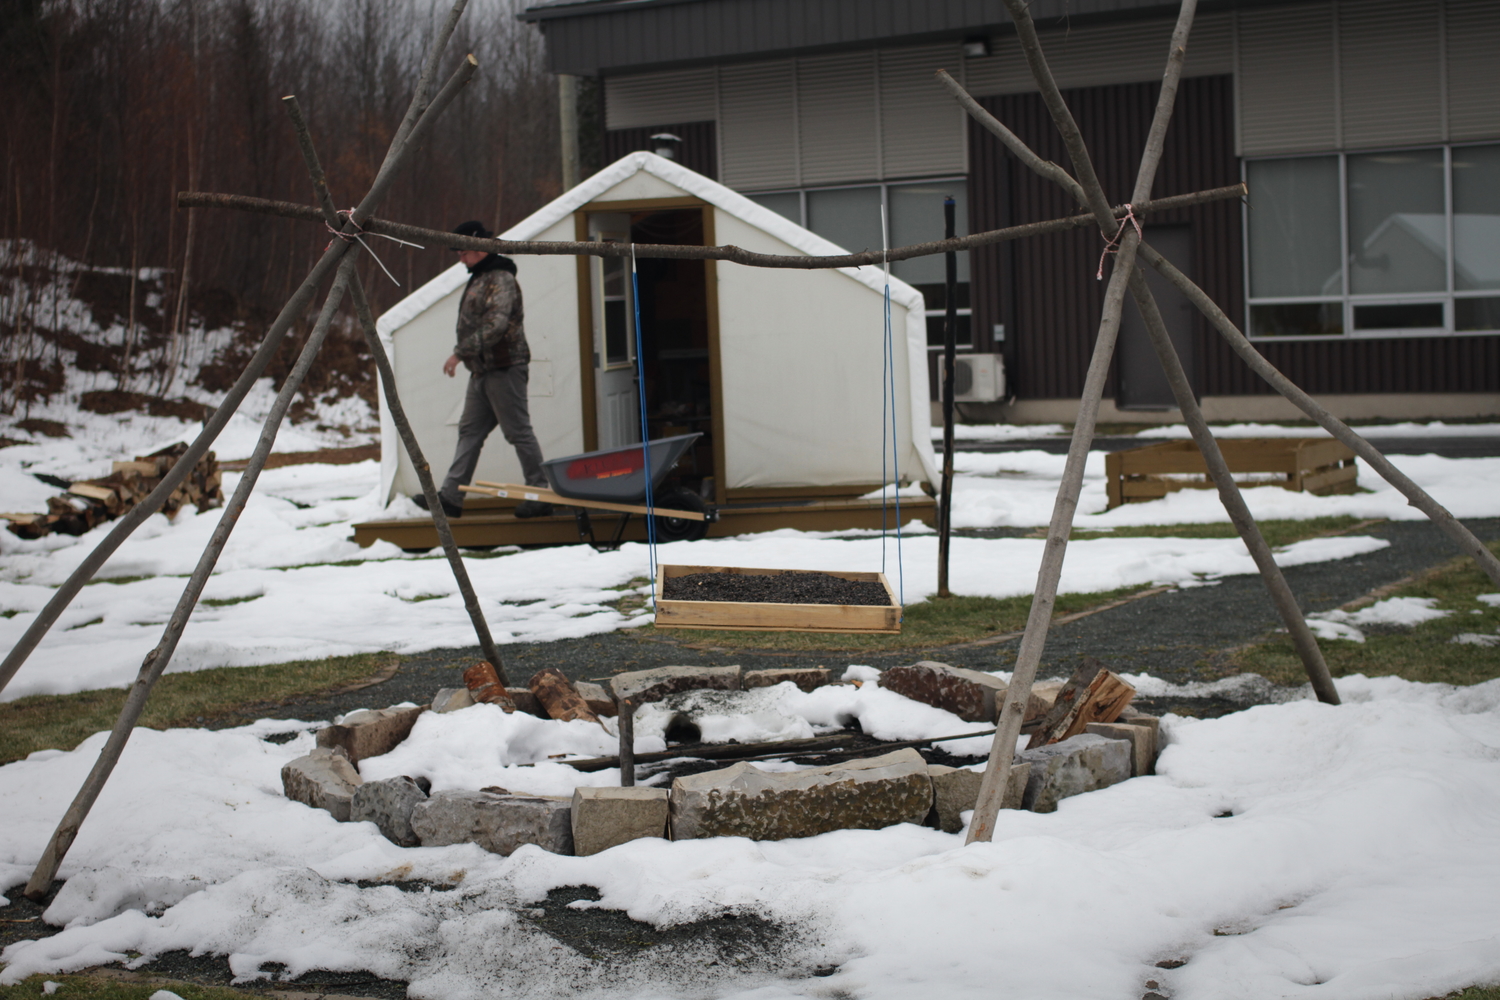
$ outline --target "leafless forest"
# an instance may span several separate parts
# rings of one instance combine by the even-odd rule
[[[449,4],[432,0],[9,0],[0,6],[0,177],[0,409],[9,412],[60,390],[66,365],[114,375],[120,405],[167,392],[200,332],[234,324],[240,333],[192,376],[207,391],[234,378],[238,362],[326,244],[329,235],[306,224],[174,208],[175,192],[194,188],[310,202],[313,195],[280,97],[295,93],[309,119],[337,203],[352,205],[365,193],[404,110],[431,32]],[[384,200],[380,215],[444,229],[472,217],[503,228],[560,191],[555,82],[544,70],[538,34],[513,16],[519,0],[472,0],[449,53],[475,52],[482,69]],[[361,271],[378,311],[454,261],[445,249],[410,250],[376,239],[374,248],[402,285],[398,288],[366,257]],[[362,346],[352,328],[328,348],[305,393],[371,391]],[[73,299],[88,304],[90,337],[57,304]],[[279,367],[288,366],[300,343],[289,343]]]

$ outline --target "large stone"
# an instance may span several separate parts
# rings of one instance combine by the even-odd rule
[[[617,713],[617,707],[614,700],[604,687],[596,683],[584,681],[575,682],[575,688],[595,715],[602,717],[614,717]]]
[[[1123,739],[1131,745],[1132,752],[1131,777],[1154,774],[1155,752],[1155,734],[1150,726],[1117,723],[1091,723],[1086,726],[1087,733],[1113,739]]]
[[[1024,751],[1018,755],[1018,761],[1032,764],[1022,807],[1043,813],[1055,811],[1060,799],[1103,788],[1127,779],[1131,769],[1131,749],[1126,741],[1084,734],[1057,743]]]
[[[520,795],[499,792],[450,790],[437,792],[414,807],[410,825],[423,846],[440,846],[471,842],[493,853],[507,856],[524,844],[534,844],[556,854],[571,854],[573,850],[569,800],[561,797]]]
[[[876,829],[904,822],[922,824],[932,805],[932,788],[925,762],[915,750],[903,749],[882,756],[804,771],[769,773],[745,761],[724,769],[675,779],[670,798],[672,840],[720,836],[741,836],[760,841],[811,836],[839,829]]]
[[[984,772],[929,763],[928,772],[933,788],[934,798],[932,810],[927,818],[927,824],[949,833],[956,833],[963,829],[962,813],[975,808]],[[1029,763],[1012,765],[1006,790],[1001,803],[1002,809],[1020,809],[1030,769]]]
[[[352,797],[355,791],[362,783],[362,779],[348,758],[333,749],[317,748],[307,755],[294,759],[283,766],[281,773],[284,793],[287,798],[328,811],[337,821],[344,822],[350,819]]]
[[[762,687],[767,687],[790,681],[803,691],[808,692],[828,684],[831,679],[830,670],[822,667],[807,668],[769,669],[746,671],[743,675],[743,687],[747,690]]]
[[[949,711],[970,722],[995,722],[1008,689],[1006,682],[990,674],[931,661],[921,661],[914,664],[890,668],[880,675],[880,686],[909,698]],[[1025,720],[1039,718],[1045,711],[1043,703],[1034,696],[1029,699]]]
[[[610,689],[616,701],[629,699],[638,705],[663,698],[667,695],[683,691],[698,689],[739,690],[742,686],[742,671],[738,665],[724,667],[666,666],[648,670],[622,673],[610,678]]]
[[[571,805],[571,819],[574,852],[579,856],[591,855],[635,839],[665,837],[669,810],[667,789],[648,787],[580,787],[575,789]]]
[[[343,717],[340,723],[320,730],[317,735],[317,745],[321,747],[342,749],[352,763],[357,764],[360,760],[388,753],[403,741],[410,732],[420,714],[427,709],[422,706],[358,710]]]
[[[439,690],[432,701],[431,710],[440,714],[456,711],[476,704],[467,688],[445,688]]]
[[[421,842],[411,827],[411,815],[417,804],[426,800],[427,795],[413,778],[405,776],[363,783],[353,793],[349,817],[352,822],[373,821],[389,841],[404,847],[418,846]]]

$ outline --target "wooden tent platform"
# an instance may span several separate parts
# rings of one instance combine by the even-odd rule
[[[816,498],[777,498],[730,503],[717,508],[718,520],[709,526],[708,538],[725,537],[788,528],[809,531],[831,531],[881,528],[882,506],[880,499]],[[579,532],[572,508],[561,508],[552,516],[518,520],[511,513],[513,504],[470,498],[463,517],[450,521],[456,543],[461,547],[481,547],[580,543]],[[430,518],[367,521],[355,525],[353,540],[364,548],[382,539],[407,550],[428,550],[440,544]],[[936,499],[923,496],[901,498],[901,515],[905,524],[914,518],[935,527],[937,515]],[[633,516],[623,536],[626,541],[646,541],[645,520]],[[591,514],[601,536],[611,534],[617,520],[611,515],[596,510]],[[893,505],[888,526],[895,529]]]

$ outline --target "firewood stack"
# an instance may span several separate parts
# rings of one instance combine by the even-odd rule
[[[72,483],[66,494],[49,498],[47,514],[14,513],[0,514],[8,522],[8,530],[21,538],[34,539],[56,532],[77,536],[104,522],[118,517],[151,493],[187,450],[186,443],[177,443],[146,456],[137,456],[133,461],[115,461],[110,476]],[[222,505],[221,475],[215,455],[211,450],[166,500],[161,509],[170,519],[185,505],[194,505],[200,513]]]

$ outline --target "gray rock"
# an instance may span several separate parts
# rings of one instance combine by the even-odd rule
[[[344,716],[340,723],[320,730],[317,735],[318,747],[342,748],[351,762],[356,764],[362,759],[384,755],[401,743],[408,735],[420,714],[426,710],[424,706],[400,707],[375,710],[359,710]]]
[[[404,847],[418,846],[421,842],[411,827],[411,814],[417,804],[426,800],[427,795],[415,780],[405,775],[384,780],[367,782],[358,787],[353,794],[350,811],[350,821],[372,821],[390,841]]]
[[[584,681],[580,681],[573,683],[575,688],[591,710],[599,717],[614,717],[617,713],[617,706],[611,695],[600,684]]]
[[[1107,738],[1124,740],[1130,743],[1132,751],[1131,776],[1135,777],[1154,773],[1156,735],[1150,726],[1118,722],[1114,723],[1088,723],[1085,732]]]
[[[677,692],[696,689],[738,690],[742,687],[742,671],[738,665],[724,667],[666,666],[649,670],[628,672],[615,675],[610,681],[610,690],[615,700],[632,699],[637,705],[656,700]]]
[[[768,669],[746,671],[742,677],[743,687],[747,690],[762,687],[766,687],[789,681],[805,692],[827,685],[831,679],[830,671],[822,666],[812,668]]]
[[[949,833],[956,833],[963,829],[962,813],[975,808],[984,772],[949,767],[944,765],[928,764],[928,771],[933,787],[934,799],[933,808],[927,819],[927,824]],[[1021,809],[1031,764],[1014,764],[1011,768],[1007,788],[1001,803],[1003,809]]]
[[[574,852],[580,856],[591,855],[634,839],[665,837],[669,810],[667,789],[648,787],[581,787],[574,790],[571,806],[571,820]]]
[[[535,844],[553,853],[570,855],[573,851],[569,799],[557,797],[520,795],[485,791],[439,791],[416,805],[412,812],[411,826],[423,846],[440,846],[471,842],[493,853],[507,856],[524,844]]]
[[[1060,799],[1103,788],[1127,779],[1131,769],[1131,749],[1126,741],[1084,734],[1060,742],[1021,752],[1016,761],[1032,764],[1023,802],[1024,808],[1043,813],[1055,811]]]
[[[362,783],[362,779],[348,758],[336,750],[320,747],[305,756],[294,759],[283,766],[281,772],[284,794],[288,798],[316,808],[324,809],[340,822],[349,821],[353,793]]]
[[[476,704],[467,687],[440,689],[434,697],[431,707],[432,711],[441,714],[460,710]]]
[[[670,801],[672,840],[719,836],[744,836],[758,841],[810,836],[840,829],[876,829],[904,822],[921,824],[932,806],[932,788],[925,763],[915,750],[903,749],[878,757],[797,772],[768,773],[745,761],[717,771],[677,778],[673,783]]]

